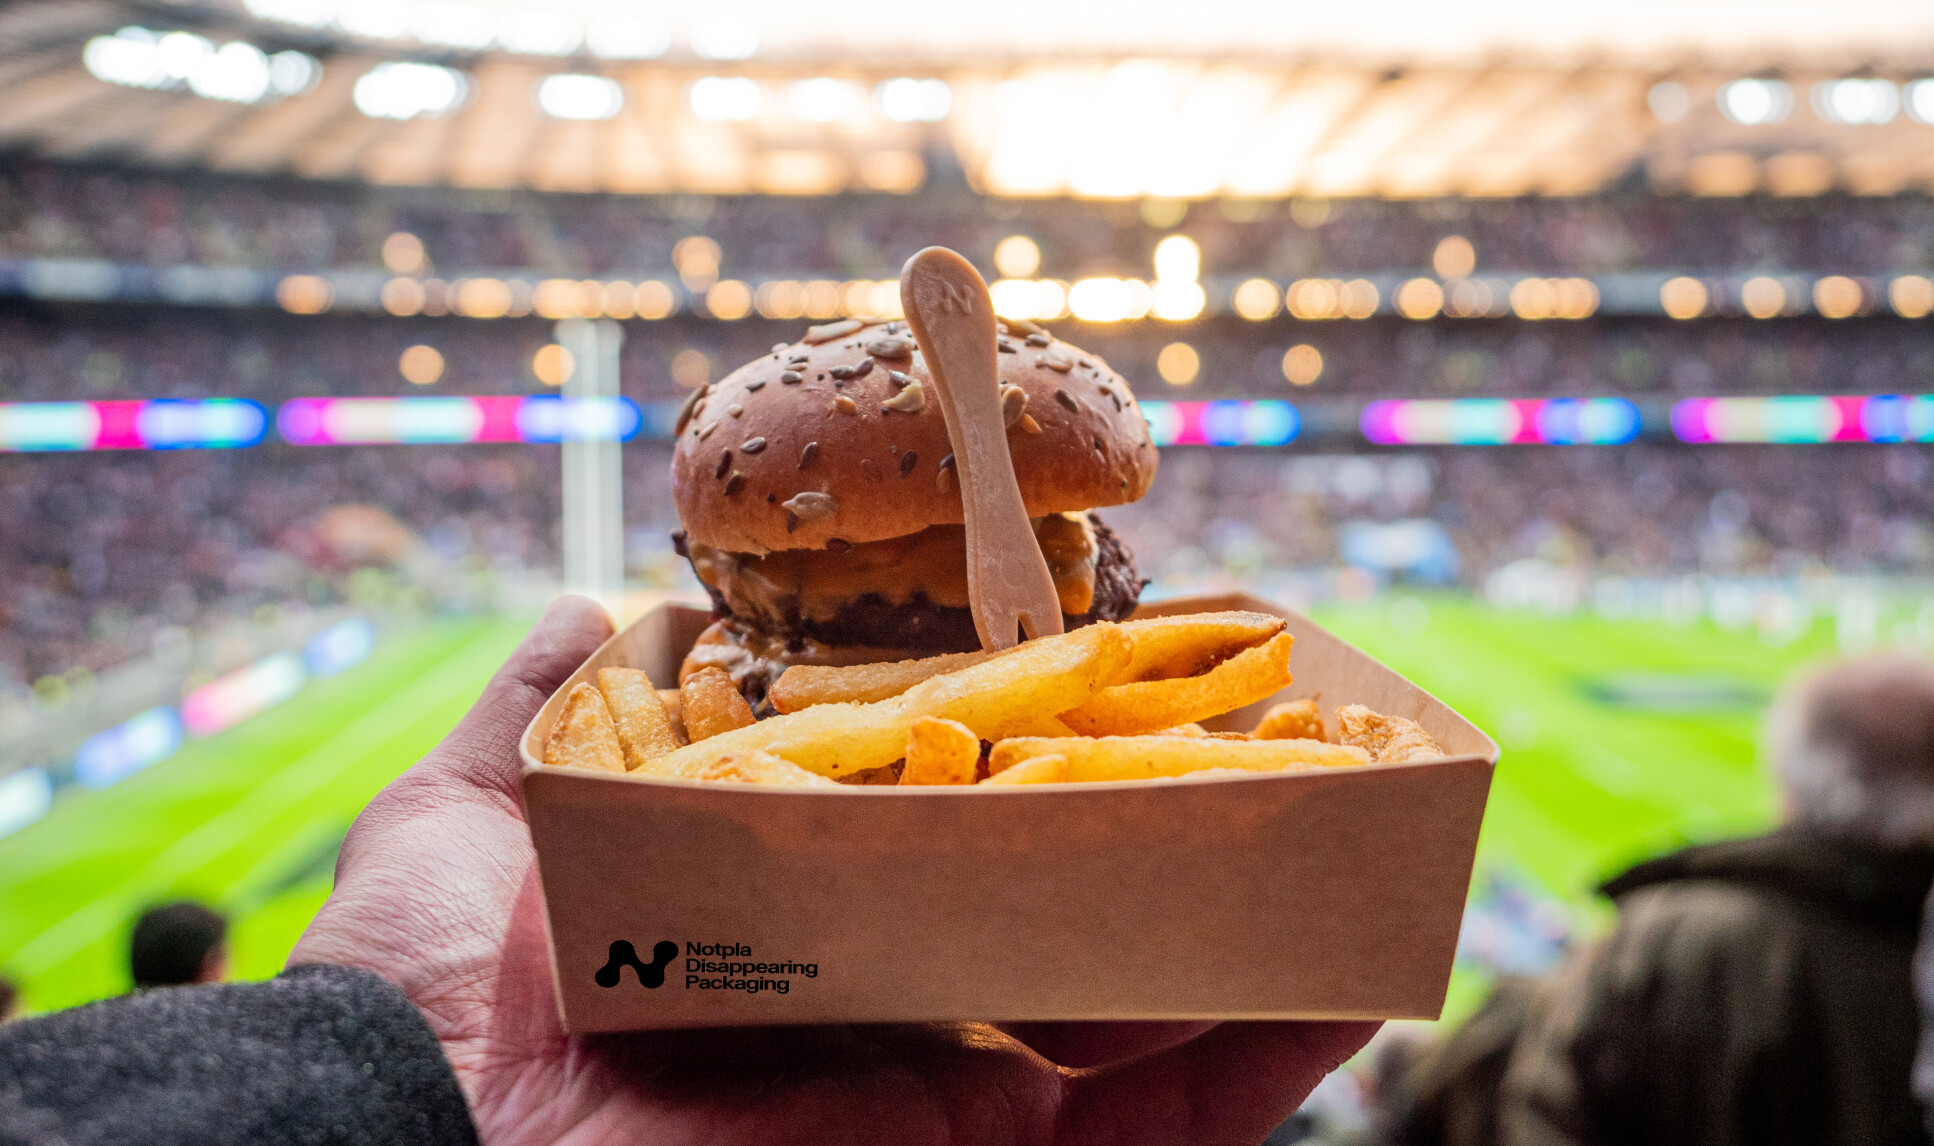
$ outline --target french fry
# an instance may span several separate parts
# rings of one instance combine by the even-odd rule
[[[996,654],[981,651],[949,654],[895,662],[840,666],[794,665],[784,671],[767,694],[778,713],[793,713],[821,703],[864,703],[888,699],[901,694],[922,681],[984,661]]]
[[[612,716],[628,769],[636,770],[652,759],[676,750],[681,743],[658,693],[647,674],[640,670],[624,668],[602,668],[597,675],[598,687]]]
[[[1008,786],[1067,782],[1069,778],[1066,758],[1058,755],[1046,754],[1029,758],[980,782],[987,785]]]
[[[899,779],[900,785],[961,785],[974,783],[980,758],[980,739],[967,727],[955,721],[923,716],[913,722],[907,746],[905,764]]]
[[[1175,736],[1139,736],[1067,739],[1013,738],[995,743],[990,762],[990,774],[997,776],[1039,756],[1059,756],[1066,760],[1066,782],[1137,780],[1183,775],[1209,768],[1227,768],[1253,772],[1296,771],[1368,764],[1372,758],[1362,749],[1304,740],[1241,741]]]
[[[1280,703],[1271,707],[1255,728],[1253,734],[1256,739],[1266,740],[1281,739],[1301,739],[1324,740],[1328,738],[1319,708],[1314,699],[1305,699]]]
[[[1041,715],[1063,712],[1085,703],[1105,681],[1117,678],[1131,657],[1131,645],[1121,626],[1102,621],[1059,635],[1025,642],[1000,655],[956,671],[931,678],[902,695],[915,715],[929,715],[960,721],[983,739],[998,740],[1037,723]]]
[[[624,755],[612,717],[600,692],[590,684],[581,682],[572,689],[546,742],[544,760],[546,765],[623,773],[625,769]]]
[[[1061,712],[1060,719],[1075,731],[1088,736],[1128,736],[1146,734],[1224,713],[1270,696],[1292,682],[1289,665],[1293,636],[1284,631],[1257,646],[1240,652],[1199,676],[1134,682],[1103,689],[1078,708]]]
[[[698,770],[694,778],[706,780],[725,781],[780,787],[837,789],[841,785],[783,759],[766,753],[754,751],[727,755]]]
[[[1026,736],[1065,737],[1077,735],[1074,731],[1056,717],[1051,715],[1036,714],[1034,718],[1016,727],[1009,732],[1009,736]]]
[[[1157,731],[1154,735],[1177,736],[1199,738],[1208,736],[1207,731],[1198,723],[1190,722]]]
[[[754,721],[749,705],[729,675],[719,668],[709,666],[686,678],[681,686],[682,716],[687,736],[695,743],[726,732],[752,725]]]
[[[1443,757],[1445,752],[1417,723],[1404,717],[1380,714],[1360,704],[1340,707],[1336,713],[1339,742],[1360,747],[1371,753],[1378,763],[1404,763]]]
[[[1109,683],[1116,684],[1196,676],[1245,649],[1256,647],[1284,630],[1286,622],[1283,618],[1263,613],[1228,611],[1215,613],[1174,615],[1127,622],[1122,627],[1133,644],[1130,662],[1121,676]]]
[[[837,778],[892,763],[904,755],[913,723],[924,715],[959,721],[981,739],[996,740],[1038,725],[1040,713],[1075,707],[1093,695],[1099,681],[1119,672],[1129,657],[1129,645],[1119,626],[1104,621],[1056,636],[1029,641],[1000,656],[927,680],[892,699],[865,704],[828,703],[777,716],[701,740],[651,762],[645,770],[656,775],[688,775],[729,753],[759,750],[781,757],[822,775]]]

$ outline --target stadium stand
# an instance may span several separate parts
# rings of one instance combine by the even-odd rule
[[[1144,273],[1161,230],[1147,226],[1139,203],[982,199],[963,188],[936,187],[919,196],[853,195],[806,200],[766,196],[563,196],[521,191],[464,191],[63,165],[12,155],[0,175],[0,257],[94,258],[141,264],[191,264],[290,271],[382,266],[382,241],[399,230],[417,235],[435,266],[449,270],[522,269],[567,275],[671,272],[673,244],[688,234],[709,234],[720,241],[727,274],[890,275],[913,249],[940,242],[987,261],[1000,238],[1020,232],[1038,242],[1048,274]],[[1173,225],[1201,243],[1205,265],[1224,272],[1288,275],[1427,269],[1440,239],[1458,233],[1471,241],[1484,271],[1583,274],[1649,268],[1738,273],[1759,268],[1851,274],[1925,269],[1934,250],[1934,204],[1919,196],[1707,199],[1617,191],[1583,198],[1481,200],[1347,200],[1298,205],[1292,201],[1186,205]]]
[[[1554,323],[1503,317],[1306,321],[1281,312],[1253,321],[1222,310],[1191,321],[1058,322],[1059,333],[1110,358],[1148,400],[1292,399],[1304,408],[1303,435],[1288,452],[1174,449],[1149,501],[1113,513],[1160,584],[1173,587],[1306,575],[1301,592],[1335,591],[1319,572],[1350,565],[1390,579],[1480,587],[1515,562],[1534,559],[1593,576],[1925,574],[1934,563],[1924,452],[1912,446],[1844,446],[1808,454],[1757,445],[1708,450],[1673,444],[1661,412],[1680,397],[1915,393],[1934,372],[1934,332],[1877,306],[1880,277],[1921,272],[1934,252],[1934,210],[1922,198],[1697,199],[1619,190],[1577,199],[1292,202],[1177,205],[1052,201],[996,201],[940,185],[919,196],[617,197],[394,187],[54,163],[25,156],[0,172],[0,266],[111,264],[139,268],[405,277],[390,237],[407,231],[426,254],[406,275],[674,276],[674,245],[695,235],[717,243],[712,276],[887,276],[913,247],[943,241],[988,262],[1003,236],[1029,235],[1042,255],[1041,273],[1147,275],[1156,242],[1178,232],[1195,240],[1205,277],[1435,274],[1449,284],[1473,265],[1441,266],[1445,238],[1462,237],[1479,273],[1703,275],[1716,284],[1763,273],[1867,276],[1858,313],[1838,319],[1787,306],[1770,320],[1708,313],[1691,321],[1610,312]],[[24,699],[38,682],[103,671],[152,650],[159,633],[214,631],[265,611],[337,606],[370,589],[355,569],[373,564],[438,608],[476,604],[475,570],[506,579],[555,576],[559,479],[554,446],[290,447],[271,439],[249,451],[0,455],[0,550],[0,694]],[[547,318],[284,312],[265,300],[94,301],[34,296],[0,285],[0,402],[243,397],[272,411],[295,397],[543,394],[534,361],[554,335]],[[1624,395],[1651,410],[1648,435],[1630,447],[1473,451],[1368,447],[1356,427],[1364,401],[1387,398],[1559,398]],[[806,319],[722,321],[694,307],[657,321],[627,320],[620,381],[627,398],[660,407],[799,332]],[[649,433],[626,448],[631,572],[655,584],[685,584],[663,541],[671,526],[662,443]],[[390,516],[432,561],[346,557],[318,540],[327,513],[369,505]],[[424,385],[406,382],[398,362],[412,345],[437,349],[441,373]],[[1289,382],[1285,351],[1311,348],[1320,366]],[[1188,349],[1186,372],[1167,364],[1179,343]]]

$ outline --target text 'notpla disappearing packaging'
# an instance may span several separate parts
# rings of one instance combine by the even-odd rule
[[[685,605],[663,605],[613,637],[545,705],[523,736],[523,797],[538,855],[564,1023],[571,1032],[757,1024],[963,1020],[1436,1018],[1444,999],[1497,745],[1477,727],[1387,667],[1292,611],[1240,596],[1151,603],[1138,616],[1239,609],[1283,615],[1294,638],[1293,685],[1281,695],[1205,725],[1248,728],[1271,702],[1310,696],[1415,719],[1450,755],[1431,762],[1171,781],[1035,786],[861,786],[832,791],[665,779],[542,766],[542,749],[571,688],[606,666],[637,667],[666,687],[709,616]]]

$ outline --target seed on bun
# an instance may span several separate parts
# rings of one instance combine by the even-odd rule
[[[947,430],[926,364],[904,323],[846,321],[816,330],[844,329],[834,337],[788,345],[730,374],[695,397],[682,418],[672,463],[673,496],[688,539],[708,547],[742,553],[824,548],[835,540],[856,544],[911,534],[930,526],[964,521]],[[1008,442],[1027,511],[1033,517],[1131,502],[1143,497],[1157,469],[1157,453],[1130,388],[1101,358],[1039,333],[1001,334],[1000,375],[1007,390]]]

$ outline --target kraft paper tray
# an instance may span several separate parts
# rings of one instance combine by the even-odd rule
[[[1110,783],[1049,788],[861,787],[833,793],[679,781],[546,768],[539,757],[568,689],[609,665],[641,667],[665,688],[709,616],[687,605],[662,605],[614,636],[543,707],[524,734],[522,795],[537,850],[563,1021],[571,1032],[757,1024],[970,1020],[1436,1018],[1443,1004],[1497,747],[1490,737],[1419,687],[1297,612],[1241,595],[1171,600],[1143,607],[1139,616],[1244,608],[1282,615],[1295,635],[1292,686],[1269,701],[1207,725],[1248,728],[1273,701],[1317,696],[1326,713],[1347,702],[1418,720],[1452,757],[1427,763],[1187,782]]]

